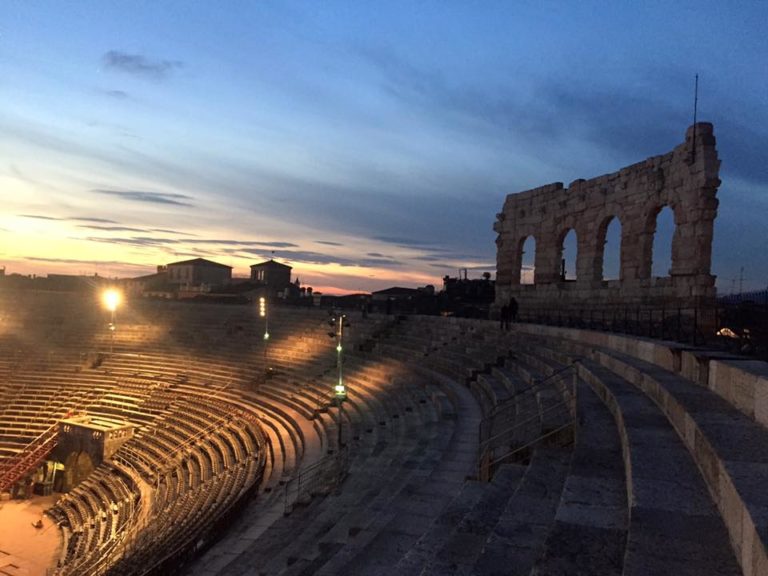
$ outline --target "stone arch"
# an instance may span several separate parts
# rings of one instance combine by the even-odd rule
[[[623,280],[623,267],[622,262],[624,255],[623,227],[620,216],[611,213],[603,219],[598,227],[597,238],[597,247],[594,265],[595,277],[601,280]]]
[[[678,219],[674,204],[670,203],[660,203],[648,212],[645,224],[644,242],[645,246],[644,253],[645,257],[642,263],[642,278],[661,277],[669,277],[675,268],[678,239]],[[658,228],[661,221],[661,229]]]
[[[578,277],[578,262],[580,254],[579,245],[579,235],[573,225],[562,230],[557,240],[557,254],[558,276],[561,281],[575,281]],[[562,266],[563,261],[565,265],[565,272],[563,275]]]
[[[64,471],[62,487],[62,492],[67,492],[71,490],[89,475],[95,468],[90,455],[85,451],[76,452],[72,451],[64,460]]]
[[[535,270],[536,266],[537,244],[535,236],[532,234],[520,238],[518,245],[518,258],[519,266],[517,267],[518,283],[525,285],[531,285],[536,283],[536,274]]]

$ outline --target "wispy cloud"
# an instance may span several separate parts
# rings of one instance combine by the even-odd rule
[[[186,236],[196,236],[196,234],[175,230],[167,229],[163,229],[153,228],[149,231],[153,232],[173,234],[177,235]]]
[[[422,247],[429,246],[432,242],[425,240],[408,237],[393,236],[387,235],[379,235],[373,237],[373,239],[382,242],[408,248],[417,247],[421,248]]]
[[[131,267],[146,269],[148,265],[121,261],[88,260],[60,258],[53,258],[26,256],[25,259],[32,261],[46,262],[51,263],[72,264],[95,265]]]
[[[142,228],[123,226],[84,225],[78,225],[79,228],[111,232],[128,232],[149,233],[154,232],[184,236],[196,236],[190,233],[167,229],[149,228]]]
[[[252,244],[259,246],[271,247],[278,248],[289,248],[298,247],[298,245],[290,242],[282,242],[278,241],[276,242],[252,242]]]
[[[89,241],[108,244],[139,246],[150,246],[161,247],[170,244],[178,243],[178,240],[165,238],[141,237],[135,236],[126,238],[116,237],[104,237],[93,236],[85,238]]]
[[[82,226],[83,228],[94,229],[111,232],[118,232],[123,231],[144,233],[147,235],[136,235],[121,237],[89,236],[87,240],[102,243],[122,245],[165,247],[193,247],[215,246],[218,251],[226,253],[234,253],[239,251],[256,254],[265,254],[265,248],[298,248],[297,244],[288,242],[274,241],[275,242],[214,238],[175,238],[149,235],[153,232],[163,232],[185,236],[191,235],[171,230],[133,228],[129,227],[114,227]]]
[[[118,197],[133,201],[184,206],[194,206],[189,200],[193,200],[191,196],[175,193],[166,193],[128,190],[130,191],[95,189],[91,191],[98,194]]]
[[[136,228],[119,226],[111,226],[89,225],[78,225],[79,229],[80,228],[105,231],[114,232],[145,232],[146,230],[140,228]]]
[[[125,100],[130,98],[129,94],[122,90],[103,90],[103,94],[112,98],[120,100]]]
[[[18,214],[19,217],[34,219],[46,220],[50,220],[54,221],[59,220],[63,220],[60,218],[41,215],[27,214]]]
[[[90,222],[110,224],[116,224],[117,222],[113,220],[103,218],[91,217],[73,217],[72,220],[84,222]]]
[[[316,240],[315,243],[331,246],[343,246],[343,244],[341,243],[332,241]]]
[[[18,214],[17,216],[26,218],[46,220],[57,221],[92,222],[106,224],[116,224],[115,220],[93,217],[55,217],[37,214]],[[84,225],[83,225],[80,227],[89,227]],[[92,227],[98,228],[96,225]]]
[[[107,68],[126,73],[145,77],[156,80],[161,80],[167,78],[173,71],[183,68],[184,64],[178,60],[152,59],[140,54],[132,54],[117,50],[112,50],[103,55],[103,61]]]
[[[333,264],[346,267],[372,267],[391,268],[403,266],[401,262],[387,257],[376,257],[354,258],[346,257],[314,251],[296,250],[276,250],[275,256],[292,263],[323,264]],[[242,249],[239,254],[244,257],[247,255],[264,256],[264,251],[256,249]]]

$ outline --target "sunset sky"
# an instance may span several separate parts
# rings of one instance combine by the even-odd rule
[[[249,265],[273,256],[292,265],[302,282],[326,291],[374,290],[395,285],[441,284],[440,277],[468,267],[471,277],[495,271],[494,221],[506,194],[553,182],[589,178],[669,150],[681,142],[692,117],[694,74],[700,74],[699,119],[714,122],[722,164],[713,266],[721,291],[730,291],[744,266],[744,289],[766,288],[768,275],[768,2],[282,2],[105,1],[81,2],[0,0],[0,264],[9,273],[78,273],[128,277],[151,273],[156,265],[200,256],[233,266],[236,275],[247,275]]]

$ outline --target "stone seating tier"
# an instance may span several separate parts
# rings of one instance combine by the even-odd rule
[[[508,335],[489,322],[444,318],[374,319],[352,322],[366,339],[376,334],[373,354],[362,352],[349,342],[345,372],[350,394],[342,412],[345,440],[353,449],[349,478],[340,491],[295,509],[291,516],[273,515],[282,486],[335,445],[338,408],[328,407],[335,360],[324,315],[293,311],[276,321],[268,357],[274,375],[264,380],[265,363],[259,325],[234,310],[223,323],[213,307],[201,306],[200,313],[178,314],[181,305],[153,317],[164,329],[139,321],[116,338],[116,354],[83,371],[105,381],[93,405],[115,416],[142,413],[140,438],[157,428],[157,438],[123,451],[136,470],[116,459],[113,470],[124,479],[124,496],[172,519],[178,530],[145,534],[145,554],[125,557],[120,566],[148,565],[165,557],[149,539],[168,542],[168,551],[182,550],[200,533],[206,541],[257,470],[250,455],[258,429],[239,417],[216,434],[204,435],[172,474],[157,476],[158,459],[181,440],[205,430],[206,414],[223,411],[221,404],[237,404],[258,421],[270,443],[264,456],[266,498],[247,505],[248,514],[192,568],[192,574],[245,574],[255,566],[264,574],[496,573],[500,565],[527,574],[575,573],[646,574],[648,565],[660,572],[738,574],[766,574],[762,493],[748,487],[763,462],[759,447],[768,442],[737,442],[735,438],[753,438],[762,425],[756,380],[745,379],[739,394],[709,381],[736,369],[734,361],[708,357],[709,372],[694,351],[665,349],[657,343],[639,345],[609,337],[520,324]],[[566,394],[570,380],[544,390],[536,385],[576,358],[581,359],[577,389],[579,425],[573,448],[541,444],[521,453],[515,463],[501,464],[490,485],[469,480],[477,471],[477,436],[481,416],[505,406],[512,415],[537,414],[543,428],[548,408]],[[77,502],[53,511],[72,522],[83,523],[116,493],[107,482],[87,479]],[[68,533],[66,548],[85,555],[115,529],[109,517],[85,531]],[[664,473],[684,474],[686,488],[671,486]],[[66,370],[56,369],[55,383],[67,390]],[[81,337],[105,350],[105,335]],[[256,527],[247,516],[276,519]],[[653,464],[661,461],[668,470],[657,472]],[[180,396],[193,398],[188,404],[174,402]],[[146,500],[146,485],[158,481]]]

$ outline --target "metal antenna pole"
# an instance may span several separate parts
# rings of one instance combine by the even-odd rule
[[[696,138],[697,126],[696,128],[697,120],[698,91],[698,77],[699,79],[698,72],[695,76],[694,106],[693,123],[692,150],[692,162],[695,162],[696,156]]]

